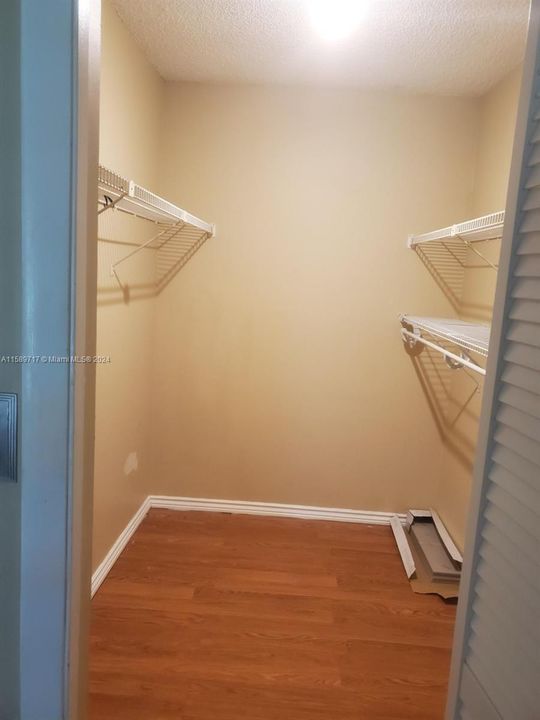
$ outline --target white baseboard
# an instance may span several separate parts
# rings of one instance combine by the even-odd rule
[[[116,561],[135,532],[151,507],[151,500],[148,496],[143,502],[138,510],[124,529],[92,576],[91,587],[91,596],[93,597],[108,574]]]
[[[323,520],[366,524],[389,525],[391,519],[397,513],[370,511],[364,511],[347,509],[259,502],[167,496],[160,496],[152,495],[150,499],[152,508],[171,509],[169,510],[216,512],[307,519]],[[405,514],[398,515],[404,524]]]
[[[405,525],[406,515],[387,512],[353,510],[349,509],[245,501],[149,495],[114,544],[108,554],[92,576],[92,596],[94,595],[141,522],[151,508],[156,508],[180,511],[191,511],[214,512],[320,520],[377,525],[390,525],[391,518],[396,516]]]

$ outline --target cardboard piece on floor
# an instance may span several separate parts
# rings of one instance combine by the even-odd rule
[[[415,547],[414,543],[409,542],[408,530],[416,522],[433,522],[431,511],[420,510],[422,511],[411,510],[407,515],[406,531],[403,527],[398,517],[392,518],[391,525],[410,584],[413,591],[420,594],[436,594],[445,600],[457,598],[459,593],[459,581],[437,580],[432,579],[431,570]],[[445,538],[440,539],[450,553],[450,549],[446,546]],[[452,546],[450,555],[456,555]],[[460,562],[456,560],[458,567]]]

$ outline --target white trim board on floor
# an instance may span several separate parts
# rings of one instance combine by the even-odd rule
[[[155,508],[183,511],[215,512],[319,520],[378,525],[389,525],[392,517],[398,516],[403,525],[406,520],[406,515],[386,512],[353,510],[349,509],[244,501],[150,495],[145,500],[111,548],[92,576],[91,591],[93,597],[125,547],[150,509]]]

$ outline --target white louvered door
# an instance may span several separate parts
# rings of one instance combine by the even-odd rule
[[[540,111],[539,0],[533,0],[533,5],[513,158],[486,385],[477,457],[471,514],[456,632],[447,715],[448,720],[540,720]]]

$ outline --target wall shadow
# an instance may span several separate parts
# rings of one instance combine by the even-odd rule
[[[210,235],[206,232],[202,233],[198,232],[183,233],[176,238],[173,238],[159,247],[157,251],[156,264],[156,293],[161,292],[185,266],[209,239]]]
[[[462,369],[451,370],[444,361],[443,356],[426,347],[420,355],[411,356],[411,361],[441,439],[443,443],[465,469],[471,471],[473,466],[476,444],[476,436],[472,436],[466,429],[477,423],[478,417],[470,403],[465,405],[465,401],[475,388],[474,381],[470,380],[470,388],[466,386],[466,392],[461,394],[456,393],[455,384],[456,373],[465,373]],[[481,380],[480,376],[479,392],[481,393]],[[455,422],[458,417],[460,422]]]
[[[120,260],[133,249],[141,246],[146,241],[118,240],[99,237],[97,242],[102,245],[99,260],[97,296],[97,307],[124,305],[154,297],[164,289],[195,255],[210,237],[207,233],[190,230],[167,239],[160,244],[142,249],[140,253],[126,261],[126,263],[117,269],[121,285],[111,271],[112,265]]]
[[[451,242],[447,243],[434,242],[421,246],[415,246],[415,252],[457,313],[460,313],[465,275],[466,249],[462,242]]]

